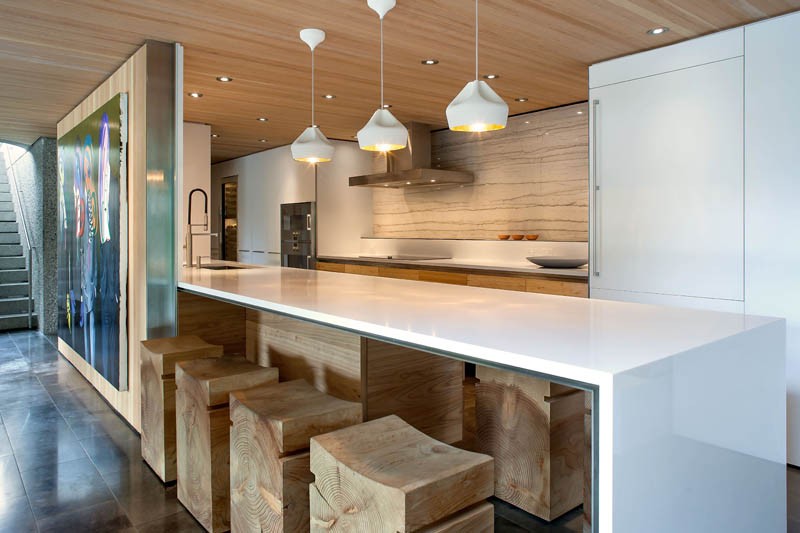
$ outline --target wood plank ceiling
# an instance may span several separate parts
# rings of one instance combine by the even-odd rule
[[[219,137],[212,142],[212,160],[219,161],[290,143],[310,121],[309,52],[298,38],[298,29],[319,26],[329,35],[317,52],[317,122],[330,138],[351,139],[378,105],[378,19],[363,0],[140,0],[135,2],[96,0],[0,0],[0,139],[29,144],[40,136],[54,136],[56,123],[149,38],[185,45],[185,90],[203,92],[203,99],[185,98],[185,120],[210,124]],[[800,9],[800,0],[481,0],[480,74],[500,74],[490,84],[508,101],[512,115],[587,99],[587,67],[593,63]],[[385,20],[386,100],[400,121],[414,120],[444,126],[446,105],[474,74],[474,3],[468,0],[401,0]],[[666,25],[672,30],[660,36],[646,35],[646,29]],[[234,77],[233,83],[220,83],[214,79],[222,75]],[[440,61],[432,67],[420,63],[429,57]],[[327,101],[322,94],[337,96]]]

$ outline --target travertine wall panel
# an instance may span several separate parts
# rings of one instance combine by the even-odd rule
[[[500,233],[538,233],[541,240],[566,241],[586,241],[588,236],[588,113],[586,103],[509,118],[508,128],[501,131],[481,134],[441,131],[432,133],[432,165],[439,168],[472,171],[475,176],[475,184],[439,190],[392,189],[375,190],[373,197],[375,237],[494,239]]]

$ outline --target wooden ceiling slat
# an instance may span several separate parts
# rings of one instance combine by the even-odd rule
[[[54,135],[55,123],[132,54],[148,38],[185,45],[185,88],[205,93],[201,100],[184,98],[186,120],[210,124],[222,136],[212,142],[212,158],[216,162],[291,142],[309,122],[309,53],[296,32],[303,27],[323,27],[329,36],[317,52],[317,94],[335,93],[335,101],[318,100],[318,122],[330,138],[350,139],[378,106],[378,19],[363,0],[216,0],[140,0],[136,2],[109,2],[105,0],[27,0],[0,2],[0,137],[28,144],[41,135]],[[502,76],[490,83],[508,101],[513,114],[584,100],[587,94],[587,66],[593,63],[800,9],[800,0],[738,0],[732,3],[707,0],[481,0],[481,73],[496,72]],[[473,75],[473,3],[465,0],[398,0],[398,6],[386,17],[386,98],[398,118],[445,126],[445,106]],[[672,31],[659,37],[647,36],[645,30],[664,24]],[[436,57],[441,63],[430,68],[419,64],[423,58]],[[214,78],[223,74],[235,77],[232,84],[219,84]],[[257,116],[269,116],[267,124],[256,121]],[[527,103],[514,102],[514,97],[527,97]]]

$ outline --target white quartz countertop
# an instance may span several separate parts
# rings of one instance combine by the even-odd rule
[[[509,366],[596,385],[605,384],[615,374],[765,325],[778,319],[734,314],[481,288],[279,267],[265,267],[237,270],[182,269],[179,289],[267,311],[271,311],[421,348]]]
[[[396,264],[414,266],[422,269],[429,267],[494,271],[519,273],[546,276],[570,277],[588,279],[588,267],[562,269],[544,268],[527,261],[502,261],[463,259],[441,259],[419,260],[386,259],[378,257],[364,257],[356,255],[317,256],[318,260]]]

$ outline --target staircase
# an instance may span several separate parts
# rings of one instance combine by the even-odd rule
[[[20,231],[13,202],[4,154],[0,151],[0,331],[28,328],[28,309],[29,275],[21,241]],[[31,327],[37,327],[37,316],[33,314]]]

